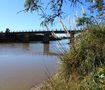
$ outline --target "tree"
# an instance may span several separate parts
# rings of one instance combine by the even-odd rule
[[[5,33],[8,34],[6,33],[10,33],[10,29],[8,28],[7,27]]]
[[[103,15],[104,14],[105,6],[105,1],[103,0],[49,0],[49,2],[47,3],[44,2],[44,0],[26,0],[24,6],[25,6],[25,10],[28,11],[32,12],[34,11],[38,13],[38,14],[42,16],[40,17],[44,19],[43,20],[41,24],[45,26],[46,25],[50,23],[53,23],[55,19],[55,18],[60,17],[62,17],[64,12],[63,9],[65,2],[67,3],[71,3],[69,4],[73,6],[76,5],[78,3],[80,4],[89,3],[90,6],[88,7],[91,12],[97,11],[101,14],[99,15]],[[50,10],[51,13],[49,13],[47,12],[46,14],[46,10]]]

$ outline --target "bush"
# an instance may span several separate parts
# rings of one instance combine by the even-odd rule
[[[104,90],[105,88],[105,27],[103,26],[90,26],[79,35],[75,38],[74,43],[72,43],[71,48],[71,50],[62,57],[61,58],[61,63],[60,69],[57,75],[52,78],[46,85],[45,83],[46,88],[44,87],[43,86],[43,90]]]

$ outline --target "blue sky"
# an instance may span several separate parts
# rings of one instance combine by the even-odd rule
[[[41,17],[36,14],[37,13],[32,13],[22,12],[18,14],[16,13],[24,9],[24,4],[25,0],[1,0],[0,5],[0,31],[5,31],[6,28],[8,28],[12,31],[20,31],[25,30],[23,31],[28,30],[43,29],[40,25],[41,19],[39,18]],[[64,21],[67,26],[68,27],[69,27],[68,20],[68,16],[70,16],[70,19],[73,19],[74,15],[78,9],[78,12],[79,16],[81,16],[81,14],[79,12],[80,12],[82,7],[72,8],[67,4],[66,6],[65,4],[64,11],[68,13],[65,15],[66,19],[65,17]],[[49,28],[53,28],[51,29],[55,28],[59,29],[62,28],[57,19],[55,22],[55,25]],[[46,0],[48,1],[50,0]]]
[[[26,13],[24,12],[17,14],[17,12],[23,10],[24,8],[24,0],[1,0],[0,7],[0,30],[5,30],[5,28],[10,28],[10,30],[21,30],[30,29],[39,28],[40,19],[39,16],[34,13],[35,14],[30,13]]]

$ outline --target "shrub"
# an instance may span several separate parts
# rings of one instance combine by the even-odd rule
[[[80,34],[74,39],[74,43],[72,43],[70,51],[69,51],[62,56],[61,59],[61,63],[59,72],[53,77],[45,85],[42,90],[104,90],[105,86],[105,27],[100,25],[101,26],[94,26],[96,25],[88,27],[86,30],[85,30],[80,33],[82,34]]]

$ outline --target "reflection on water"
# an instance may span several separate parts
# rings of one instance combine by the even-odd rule
[[[48,54],[49,52],[49,44],[44,44],[43,47],[43,52],[44,54]]]
[[[37,84],[48,78],[47,75],[49,72],[49,74],[53,74],[57,69],[57,64],[56,64],[58,57],[57,58],[57,53],[60,53],[58,45],[59,44],[55,41],[49,44],[35,43],[29,43],[22,44],[18,43],[6,44],[0,44],[0,90],[28,90],[35,84]],[[67,48],[67,44],[68,43],[63,41],[62,43],[65,48]],[[64,46],[65,44],[66,46]],[[48,73],[46,73],[47,71]]]

